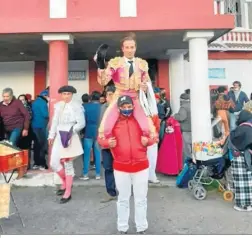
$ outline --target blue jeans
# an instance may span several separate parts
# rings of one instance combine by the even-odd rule
[[[22,130],[21,128],[14,128],[16,129],[11,130],[13,131],[7,132],[8,140],[13,144],[11,145],[17,146],[17,144],[21,136]]]
[[[100,176],[101,158],[101,153],[100,148],[96,139],[86,138],[84,138],[83,141],[83,147],[84,151],[83,160],[83,175],[86,176],[88,175],[90,163],[90,159],[91,149],[93,149],[94,160],[95,162],[96,172],[96,176]]]
[[[238,116],[237,116],[233,113],[229,113],[230,127],[230,131],[232,131],[236,129],[237,125],[236,124]]]
[[[46,128],[33,128],[34,138],[34,165],[42,166],[47,167],[46,162],[46,157],[45,159],[47,148],[47,135]]]
[[[114,196],[113,197],[117,195],[116,192],[116,188],[114,175],[113,166],[113,158],[111,153],[109,149],[103,149],[102,151],[103,165],[105,172],[105,183],[107,192],[110,196]]]

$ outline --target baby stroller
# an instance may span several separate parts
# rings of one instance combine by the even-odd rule
[[[218,190],[223,193],[223,197],[225,201],[232,201],[234,197],[232,190],[232,180],[230,174],[230,167],[231,163],[230,161],[229,152],[227,148],[228,138],[224,144],[223,151],[223,155],[219,157],[210,156],[206,159],[201,159],[197,158],[196,163],[197,169],[193,179],[188,182],[188,189],[193,193],[194,197],[198,200],[204,200],[207,195],[207,189],[203,186],[212,185],[216,181],[218,184]]]

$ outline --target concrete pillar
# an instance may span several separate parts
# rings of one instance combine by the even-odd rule
[[[171,105],[172,111],[176,113],[179,110],[180,106],[180,95],[184,92],[185,88],[184,81],[184,54],[187,52],[184,50],[170,50],[166,53],[169,55],[169,65],[170,85],[171,101]]]
[[[35,61],[34,70],[34,93],[33,98],[37,98],[35,97],[40,94],[42,90],[44,90],[46,87],[46,80],[47,62],[45,61]]]
[[[157,84],[156,85],[161,88],[164,88],[166,92],[166,96],[170,101],[170,84],[169,67],[169,60],[167,59],[163,60],[158,60],[158,69],[156,81]]]
[[[54,104],[60,99],[60,95],[58,94],[58,90],[61,86],[68,85],[68,44],[73,44],[73,39],[72,35],[68,34],[43,34],[43,40],[47,42],[49,45],[49,82],[50,90],[49,113],[50,123],[53,115],[54,108]],[[48,165],[50,165],[50,155],[49,157]],[[49,147],[49,152],[51,149]]]
[[[73,44],[73,39],[72,35],[68,34],[44,34],[43,36],[43,40],[47,42],[49,45],[49,75],[50,97],[50,105],[49,103],[50,111],[50,118],[52,118],[53,112],[53,106],[59,99],[58,89],[62,86],[68,84],[68,44]]]
[[[242,23],[242,27],[248,29],[249,29],[250,25],[249,19],[249,15],[251,14],[249,7],[249,5],[248,4],[252,1],[244,0],[246,1],[241,1],[241,9]]]
[[[204,142],[208,142],[212,141],[211,117],[210,106],[210,95],[208,77],[208,40],[214,36],[214,32],[186,32],[184,40],[189,41],[189,59],[190,63],[191,97],[191,114],[192,136],[192,141],[195,142],[203,141]]]

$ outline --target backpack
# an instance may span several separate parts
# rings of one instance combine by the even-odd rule
[[[178,176],[177,175],[176,182],[176,186],[179,188],[188,188],[188,182],[193,179],[194,176],[197,170],[197,168],[196,164],[193,163],[191,159],[187,159],[182,170]]]

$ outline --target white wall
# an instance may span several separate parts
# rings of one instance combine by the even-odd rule
[[[13,89],[16,96],[28,93],[33,95],[34,91],[34,62],[0,62],[0,91],[6,87],[10,87]],[[236,80],[241,81],[242,85],[242,90],[246,92],[248,97],[252,91],[252,60],[209,60],[209,68],[226,68],[226,79],[209,79],[209,85],[225,85],[232,86],[232,82]],[[69,84],[77,88],[78,94],[75,96],[79,97],[83,94],[89,92],[89,76],[88,67],[89,69],[88,61],[83,60],[81,61],[69,61],[69,70],[86,70],[86,80],[82,81],[70,81]],[[190,70],[188,61],[184,61],[184,84],[180,86],[184,89],[190,88]],[[48,83],[48,76],[47,81]]]
[[[228,87],[231,87],[233,82],[237,80],[241,82],[242,86],[242,90],[247,93],[248,97],[252,91],[252,60],[209,60],[209,68],[225,68],[226,74],[226,78],[224,79],[209,79],[209,85],[228,85]],[[189,79],[190,75],[189,62],[185,61],[185,88],[189,88],[190,84],[190,80]]]
[[[34,62],[0,62],[0,90],[2,91],[4,88],[9,87],[13,89],[14,93],[14,94],[17,98],[20,94],[25,94],[30,93],[33,97],[34,89]]]
[[[226,79],[209,79],[210,86],[211,85],[227,85],[231,87],[233,82],[237,80],[241,82],[242,86],[242,90],[247,93],[248,97],[252,91],[252,60],[209,60],[209,68],[225,68],[226,70]]]
[[[79,98],[85,93],[88,93],[89,91],[89,64],[88,60],[79,60],[75,61],[69,61],[68,70],[71,71],[85,70],[86,72],[86,79],[82,81],[69,81],[68,83],[73,86],[77,89],[77,93],[75,96]],[[49,78],[48,69],[47,71],[47,80],[46,85],[49,86]]]
[[[35,62],[0,62],[0,91],[7,87],[13,88],[14,93],[17,97],[21,94],[26,94],[28,93],[34,96],[34,66]],[[76,97],[80,98],[82,94],[89,92],[89,62],[86,60],[78,61],[69,61],[69,71],[73,71],[84,70],[86,71],[86,79],[82,81],[70,81],[69,84],[73,86],[77,89],[77,93]],[[47,80],[46,85],[48,86],[48,71],[47,74]]]
[[[75,95],[81,97],[84,93],[88,93],[89,91],[89,64],[88,60],[80,60],[78,61],[69,61],[69,69],[67,70],[72,71],[85,70],[86,72],[86,79],[82,81],[69,81],[68,84],[74,86],[77,90],[77,94]]]

